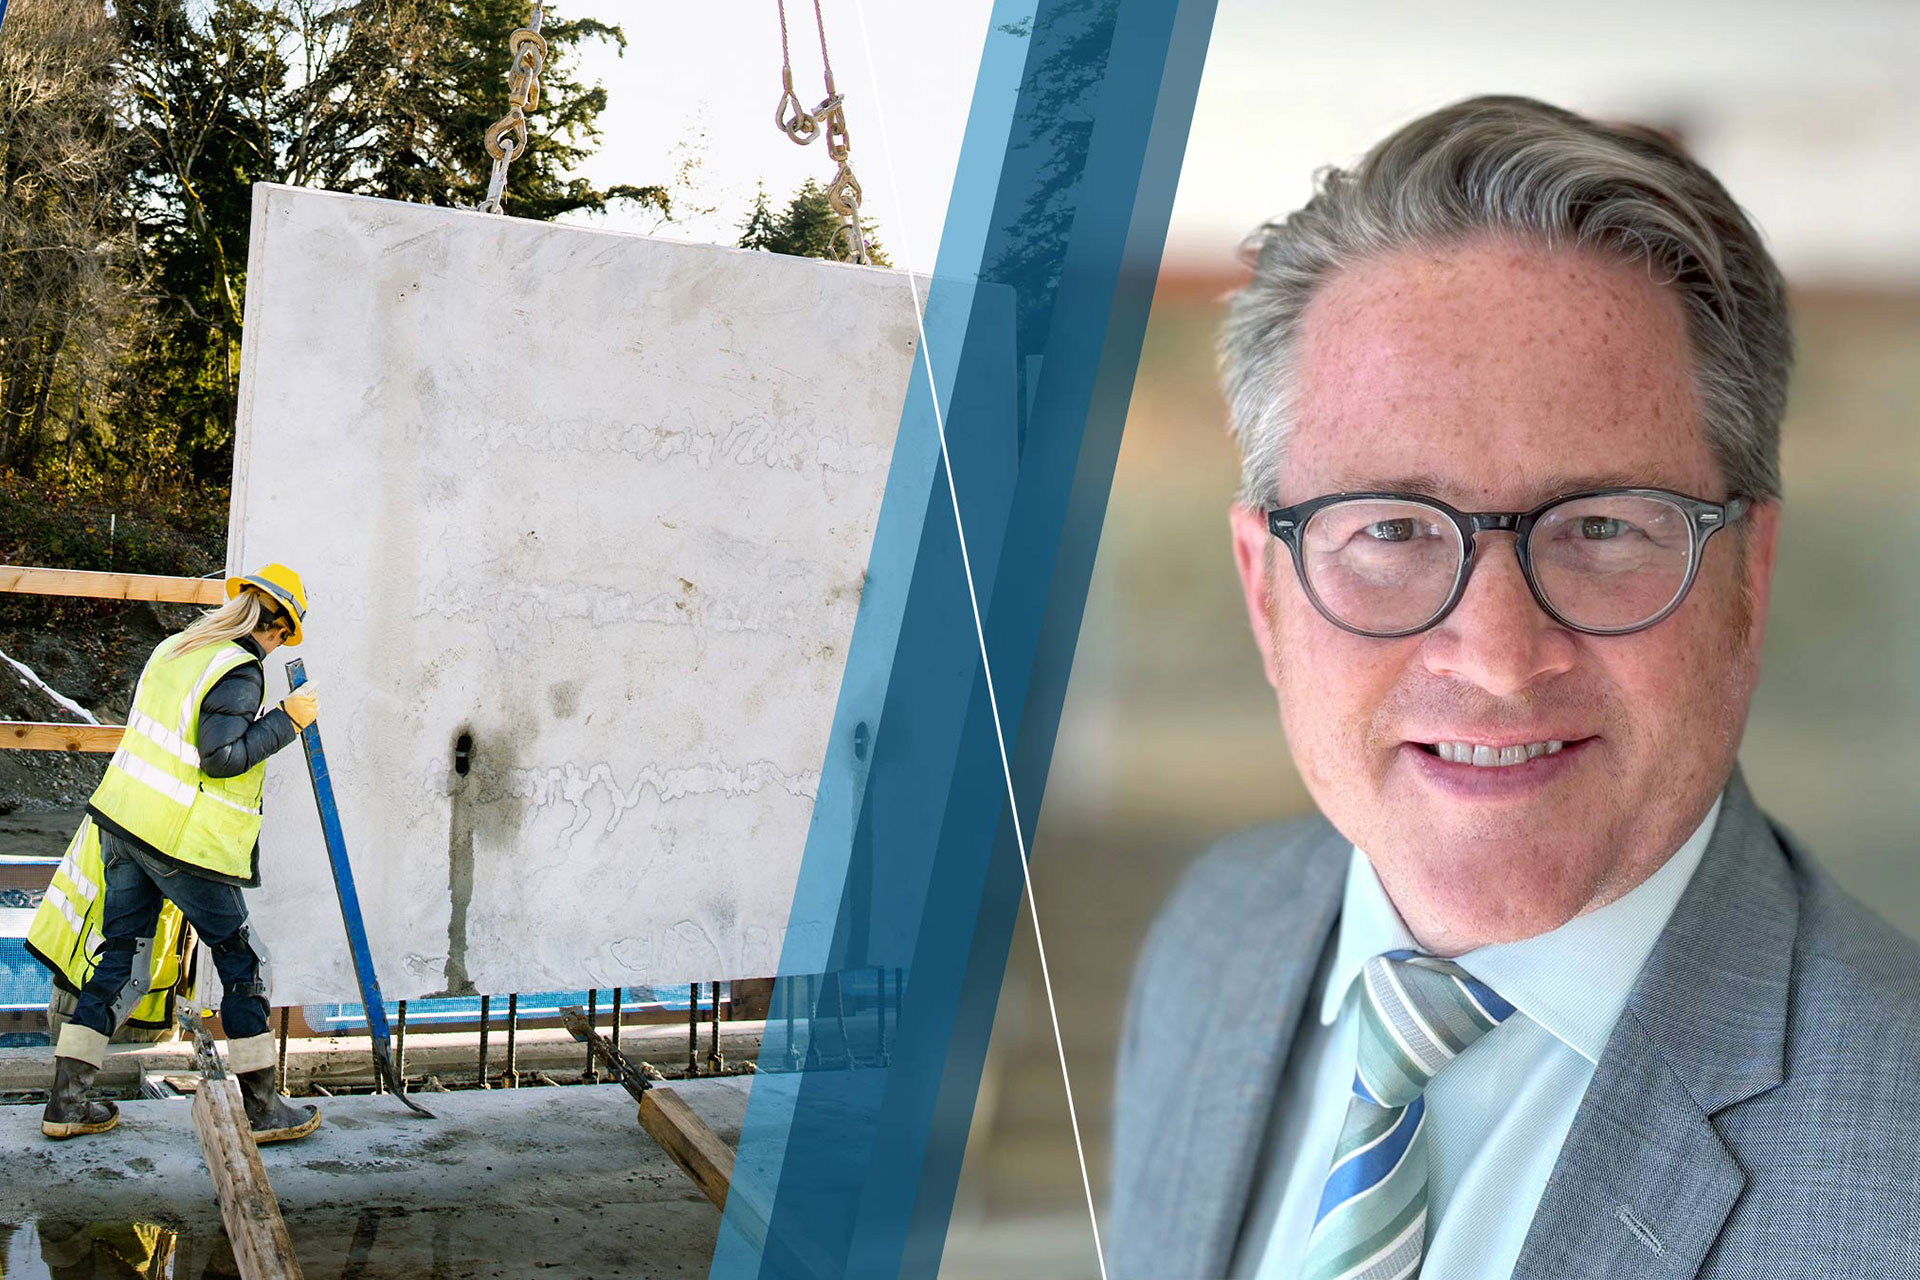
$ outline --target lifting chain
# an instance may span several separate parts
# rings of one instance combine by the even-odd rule
[[[776,108],[776,125],[795,144],[807,145],[824,135],[829,156],[838,166],[827,188],[828,203],[840,221],[831,245],[836,259],[866,265],[870,263],[859,218],[862,189],[849,162],[850,135],[845,121],[843,99],[835,87],[819,0],[813,0],[822,58],[826,96],[810,113],[802,105],[793,87],[785,0],[776,0],[780,21],[783,65],[782,70],[783,92]]]
[[[544,0],[533,0],[530,25],[514,31],[510,37],[509,106],[507,114],[488,128],[485,135],[485,147],[493,162],[487,195],[478,208],[483,212],[504,214],[502,200],[509,164],[527,151],[530,141],[525,113],[536,108],[539,97],[539,79],[548,55],[547,42],[540,32],[543,20]]]

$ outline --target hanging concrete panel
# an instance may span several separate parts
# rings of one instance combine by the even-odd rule
[[[322,726],[379,973],[388,998],[684,982],[775,973],[786,929],[821,926],[787,918],[916,343],[915,299],[901,274],[277,186],[255,188],[228,567],[284,561],[302,572],[312,598],[305,645],[269,658],[269,697],[285,693],[284,657],[302,656],[322,698]],[[272,954],[276,1004],[357,999],[305,765],[297,745],[269,765],[260,890],[248,895]]]

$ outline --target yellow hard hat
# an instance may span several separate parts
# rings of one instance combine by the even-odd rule
[[[302,640],[304,615],[307,609],[307,597],[299,575],[283,564],[273,563],[265,566],[252,574],[226,579],[226,593],[229,599],[236,597],[242,590],[252,588],[264,595],[291,620],[291,633],[284,644],[296,647]]]

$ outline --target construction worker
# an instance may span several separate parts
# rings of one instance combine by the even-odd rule
[[[282,564],[226,581],[228,601],[156,647],[139,677],[124,737],[86,811],[100,838],[99,891],[104,893],[102,951],[55,1046],[55,1080],[41,1123],[44,1135],[58,1139],[107,1131],[118,1122],[116,1105],[85,1098],[114,1028],[146,995],[153,964],[148,954],[164,902],[171,901],[210,948],[223,988],[220,1016],[229,1039],[228,1064],[239,1083],[256,1144],[304,1138],[321,1123],[316,1107],[294,1108],[277,1091],[264,949],[250,931],[240,888],[258,885],[258,836],[265,761],[317,717],[317,696],[306,686],[263,714],[264,657],[280,645],[301,641],[307,598],[299,576]]]

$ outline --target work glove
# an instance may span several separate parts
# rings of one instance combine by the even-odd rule
[[[285,711],[298,729],[303,730],[317,720],[318,708],[317,692],[309,685],[303,685],[299,690],[290,694],[280,702],[280,708]]]

